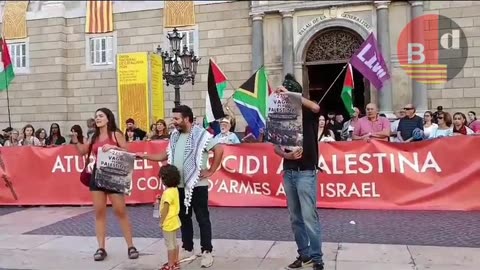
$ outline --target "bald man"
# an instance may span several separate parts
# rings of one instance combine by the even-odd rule
[[[366,107],[366,116],[359,119],[355,125],[353,132],[353,140],[363,140],[368,141],[372,139],[379,140],[388,141],[390,135],[391,129],[390,122],[387,118],[379,116],[377,104],[369,103]]]

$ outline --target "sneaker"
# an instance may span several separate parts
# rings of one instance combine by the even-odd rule
[[[297,257],[295,261],[286,267],[286,269],[299,269],[304,267],[309,266],[313,264],[312,260],[309,258],[303,258],[303,260],[300,256],[298,257]]]
[[[202,253],[201,266],[203,268],[208,268],[212,266],[214,261],[211,252],[207,251],[205,251]]]
[[[313,270],[324,270],[324,264],[322,263],[323,264],[319,263],[315,263],[313,266]]]
[[[196,259],[196,254],[195,256],[193,249],[192,251],[188,251],[184,249],[182,249],[180,253],[180,258],[179,262],[187,262],[192,261]]]

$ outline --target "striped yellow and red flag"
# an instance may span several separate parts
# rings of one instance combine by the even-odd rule
[[[100,1],[90,0],[87,1],[86,22],[85,28],[86,33],[90,33],[94,34],[99,33],[107,33],[113,31],[113,1]]]

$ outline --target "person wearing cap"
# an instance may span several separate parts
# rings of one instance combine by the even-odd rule
[[[437,110],[438,111],[434,112],[432,121],[434,121],[432,122],[438,124],[437,121],[438,123],[437,119],[439,114],[443,113],[443,106],[437,106]]]
[[[313,265],[313,270],[323,270],[324,268],[321,238],[321,231],[317,207],[318,181],[318,158],[319,154],[318,143],[318,129],[320,112],[320,108],[318,104],[301,96],[302,106],[303,145],[294,150],[283,149],[278,145],[275,146],[275,153],[279,156],[283,158],[283,183],[287,201],[287,206],[289,213],[295,241],[297,245],[298,255],[294,262],[288,265],[288,269],[296,269]],[[295,79],[293,75],[287,74],[282,85],[276,89],[276,93],[285,93],[290,92],[303,93],[302,87]]]
[[[220,128],[221,132],[215,136],[215,141],[216,139],[218,143],[223,144],[237,144],[241,143],[239,139],[235,133],[231,131],[231,120],[226,117],[220,120]]]
[[[10,138],[11,134],[11,133],[13,130],[13,128],[12,127],[8,127],[2,130],[3,134],[0,139],[0,143],[3,145],[4,145],[6,141]]]
[[[147,134],[146,132],[141,129],[136,127],[134,119],[130,118],[126,120],[126,124],[127,130],[129,129],[133,129],[134,133],[134,140],[137,141],[143,141]],[[125,131],[125,137],[127,140],[127,131]]]

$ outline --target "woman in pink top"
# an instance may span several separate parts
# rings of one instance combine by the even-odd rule
[[[94,177],[95,175],[95,167],[92,172],[92,177],[90,181],[90,190],[92,195],[96,218],[95,222],[96,228],[96,235],[99,247],[94,256],[94,261],[103,261],[107,255],[105,248],[106,226],[107,196],[112,203],[114,212],[118,218],[123,233],[128,246],[128,257],[131,259],[138,259],[139,253],[133,244],[132,235],[132,231],[123,194],[118,193],[98,187],[95,183]],[[111,149],[126,150],[127,146],[124,136],[121,131],[117,128],[114,115],[108,108],[99,108],[95,114],[95,131],[90,141],[82,145],[78,141],[78,134],[72,132],[72,143],[75,144],[78,151],[81,155],[85,155],[91,152],[91,156],[96,157],[100,146],[104,152]]]

